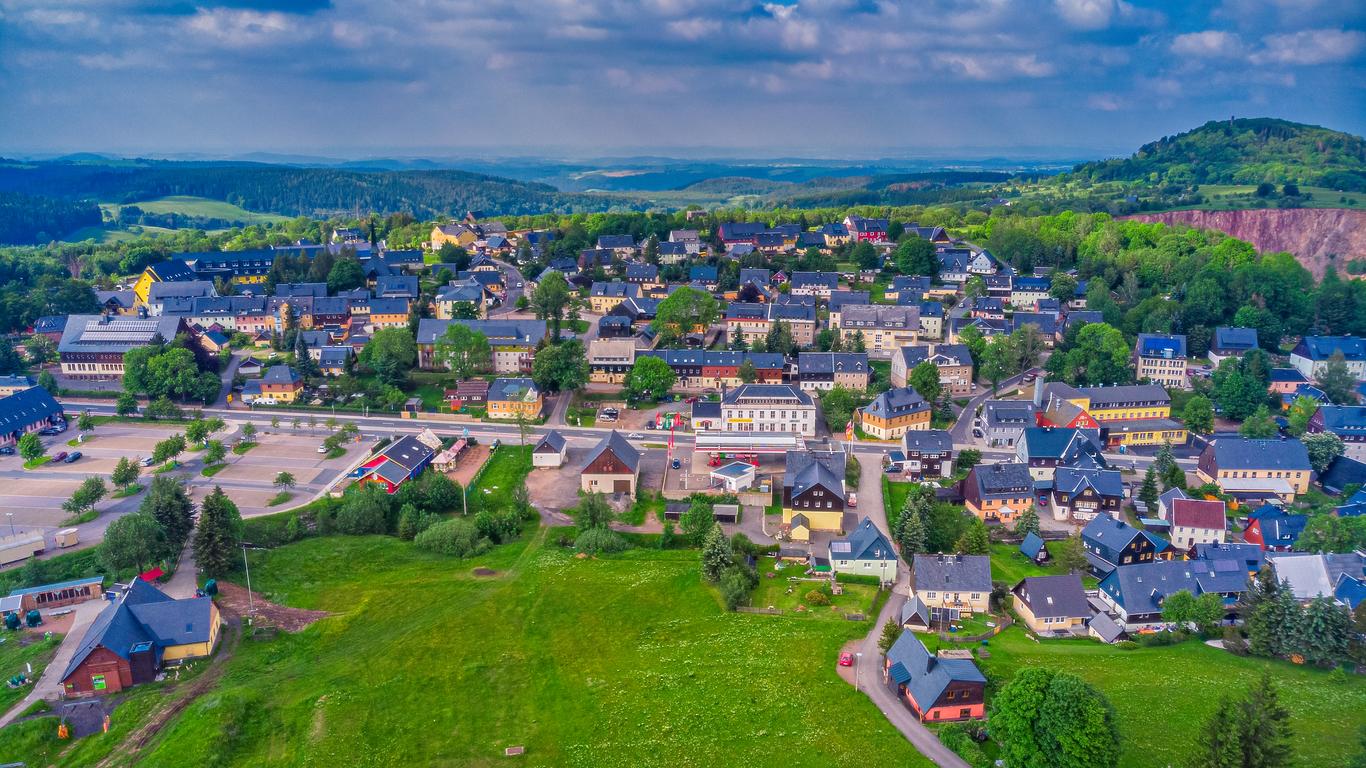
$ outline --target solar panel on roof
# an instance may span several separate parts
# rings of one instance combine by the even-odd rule
[[[851,545],[846,541],[836,541],[831,543],[830,547],[832,552],[843,553],[847,553],[851,552]]]

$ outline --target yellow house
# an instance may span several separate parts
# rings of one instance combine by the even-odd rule
[[[629,298],[640,298],[640,285],[618,281],[611,282],[596,282],[592,284],[590,292],[590,305],[594,313],[605,314]]]
[[[1123,445],[1140,446],[1181,445],[1188,441],[1189,433],[1185,426],[1171,418],[1171,398],[1163,387],[1151,383],[1127,386],[1075,388],[1059,382],[1038,385],[1036,400],[1041,409],[1040,424],[1046,426],[1095,429],[1104,427],[1107,431],[1107,448]]]
[[[210,619],[208,625],[208,637],[204,641],[165,646],[162,653],[163,664],[190,659],[202,658],[211,655],[219,639],[221,620],[219,610],[215,604],[210,602]]]
[[[150,288],[153,283],[160,282],[185,282],[199,279],[195,273],[182,261],[170,260],[147,266],[134,284],[133,289],[138,304],[144,305],[148,304]]]
[[[793,540],[808,541],[812,531],[841,531],[843,527],[843,516],[846,505],[846,493],[844,483],[845,454],[841,451],[805,451],[786,454],[783,496],[783,522]]]
[[[432,231],[430,241],[432,250],[440,249],[446,243],[465,248],[472,246],[478,238],[477,234],[468,226],[462,224],[436,225]]]
[[[539,419],[542,412],[544,401],[540,390],[530,378],[497,378],[490,385],[487,397],[487,414],[489,418],[504,419],[515,419],[520,415],[529,420]]]
[[[868,405],[858,411],[859,422],[864,432],[875,439],[886,440],[898,440],[907,432],[913,430],[929,430],[931,420],[931,406],[912,387],[903,387],[882,392]]]
[[[408,327],[410,306],[408,298],[377,298],[370,301],[370,323],[375,329]]]
[[[1296,496],[1308,490],[1312,470],[1307,451],[1300,440],[1219,438],[1207,445],[1198,458],[1196,474],[1203,483],[1215,483],[1224,491],[1233,495],[1274,493],[1287,503],[1293,502]]]

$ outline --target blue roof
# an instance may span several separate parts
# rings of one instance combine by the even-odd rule
[[[985,677],[970,659],[950,659],[934,657],[913,632],[904,631],[887,653],[888,673],[891,679],[904,687],[922,711],[931,707],[947,687],[954,682],[974,682],[986,684]]]
[[[1019,548],[1020,552],[1031,559],[1035,559],[1038,555],[1040,551],[1045,549],[1045,543],[1037,534],[1030,532],[1025,537]]]
[[[45,419],[52,419],[63,415],[63,409],[47,390],[40,387],[31,387],[0,399],[0,434],[7,435],[15,434]]]
[[[1366,581],[1361,578],[1352,576],[1344,573],[1340,576],[1334,592],[1334,597],[1347,605],[1353,612],[1366,598]]]
[[[21,589],[16,589],[11,592],[9,596],[18,596],[63,589],[63,588],[79,586],[96,583],[103,583],[104,576],[93,576],[85,578],[43,585]]]
[[[1258,342],[1257,329],[1251,328],[1220,326],[1215,328],[1212,342],[1210,346],[1211,350],[1229,352],[1245,352],[1257,348]]]
[[[1185,335],[1139,334],[1137,345],[1140,356],[1151,357],[1186,358],[1186,339]]]
[[[61,679],[66,680],[96,648],[102,647],[126,659],[135,646],[151,643],[159,650],[165,646],[207,641],[213,633],[211,599],[207,597],[175,600],[141,579],[135,579],[118,598],[105,607],[85,632]]]
[[[1217,569],[1213,561],[1156,560],[1151,562],[1119,566],[1101,579],[1099,587],[1129,614],[1147,614],[1160,613],[1163,599],[1184,589],[1195,596],[1207,593],[1236,594],[1244,592],[1248,581],[1247,571],[1239,569]]]
[[[829,550],[831,559],[896,561],[897,555],[889,541],[868,517],[864,517],[856,529],[846,539],[830,541]]]

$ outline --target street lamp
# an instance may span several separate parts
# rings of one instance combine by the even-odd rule
[[[11,536],[16,535],[13,520],[15,514],[11,511],[5,513],[9,519],[9,523],[11,530]]]

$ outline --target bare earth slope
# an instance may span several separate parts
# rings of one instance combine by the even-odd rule
[[[1366,211],[1330,208],[1313,209],[1268,209],[1225,211],[1184,210],[1124,217],[1148,222],[1181,223],[1198,228],[1219,230],[1233,237],[1252,242],[1260,252],[1291,252],[1317,277],[1322,277],[1328,264],[1336,262],[1340,275],[1347,260],[1366,258]]]

